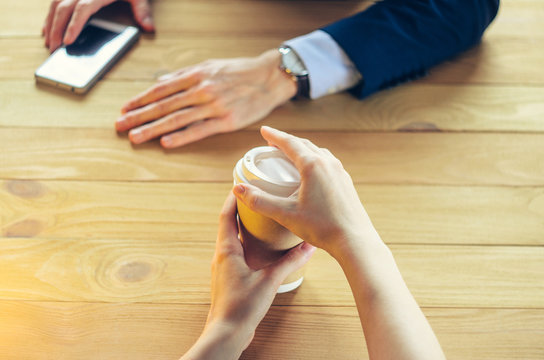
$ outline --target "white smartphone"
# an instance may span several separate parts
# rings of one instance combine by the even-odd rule
[[[139,36],[139,31],[136,27],[123,25],[104,20],[94,19],[86,24],[81,33],[73,44],[60,47],[36,70],[35,75],[36,81],[71,91],[78,94],[82,94],[88,91],[137,41]]]

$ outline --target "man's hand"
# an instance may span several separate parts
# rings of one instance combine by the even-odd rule
[[[296,94],[296,83],[279,68],[281,59],[278,50],[270,50],[257,57],[214,60],[209,60],[162,77],[158,83],[129,101],[122,108],[123,115],[116,121],[116,128],[119,132],[130,130],[129,138],[132,143],[139,144],[160,136],[162,146],[166,148],[179,147],[215,134],[233,131],[247,126],[263,118],[275,108],[288,100]]]
[[[49,49],[51,53],[63,44],[68,45],[73,43],[81,32],[88,19],[99,10],[118,0],[52,0],[45,23],[42,29],[42,34],[45,38],[45,44]],[[154,26],[151,14],[151,9],[148,0],[125,0],[130,3],[134,14],[134,18],[144,31],[154,31]]]

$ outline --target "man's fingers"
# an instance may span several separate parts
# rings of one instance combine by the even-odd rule
[[[219,133],[224,132],[224,118],[210,118],[193,123],[182,130],[166,135],[161,138],[161,145],[165,148],[174,148],[186,145]]]
[[[188,89],[194,85],[199,81],[199,74],[195,72],[185,74],[179,77],[174,77],[168,80],[160,82],[156,84],[147,90],[130,100],[122,107],[121,111],[123,114],[156,101],[162,99],[171,95]]]
[[[48,48],[49,46],[50,32],[55,13],[56,9],[56,8],[61,1],[62,0],[55,0],[51,2],[48,14],[46,18],[45,23],[42,30],[43,34],[45,37],[45,44]]]
[[[210,116],[210,108],[205,106],[196,106],[182,109],[160,119],[154,121],[150,123],[131,130],[129,133],[129,138],[132,143],[139,144],[160,136],[185,127],[191,124],[207,118]]]
[[[49,48],[50,52],[52,52],[62,45],[62,41],[64,32],[72,14],[74,8],[76,4],[76,0],[64,0],[58,4],[55,10],[55,14],[52,23],[49,40]]]
[[[118,118],[115,125],[117,131],[125,131],[150,121],[160,118],[180,109],[201,104],[201,100],[196,92],[189,89],[189,90],[181,92],[129,112]]]
[[[153,21],[151,13],[151,8],[148,0],[130,0],[135,19],[142,28],[146,31],[151,32],[155,31],[155,27]]]
[[[157,80],[161,82],[171,79],[176,76],[182,75],[182,74],[187,72],[187,68],[183,68],[170,73],[165,74],[160,76]]]
[[[67,27],[65,32],[63,41],[65,45],[71,44],[75,41],[81,32],[84,26],[90,17],[98,11],[101,7],[107,5],[115,0],[108,0],[100,3],[89,1],[78,1],[75,7],[70,21]]]

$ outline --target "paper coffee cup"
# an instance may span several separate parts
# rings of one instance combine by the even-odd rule
[[[239,160],[234,169],[233,174],[235,184],[246,183],[253,185],[270,194],[283,197],[287,197],[294,193],[300,186],[300,176],[296,168],[284,154],[276,148],[268,146],[253,148],[245,154],[243,158]],[[300,244],[302,240],[287,229],[273,220],[250,210],[243,202],[237,201],[238,211],[241,224],[241,239],[244,244],[248,265],[253,268],[261,268],[277,260],[290,249]],[[280,287],[278,293],[290,291],[296,288],[301,284],[303,279],[302,272],[299,271],[290,275]]]

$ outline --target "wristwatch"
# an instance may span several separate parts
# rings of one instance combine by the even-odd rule
[[[281,55],[281,60],[280,69],[286,73],[289,76],[293,78],[297,85],[297,92],[293,99],[302,97],[309,98],[310,88],[308,72],[304,64],[300,58],[293,49],[287,46],[282,46],[277,49]]]

